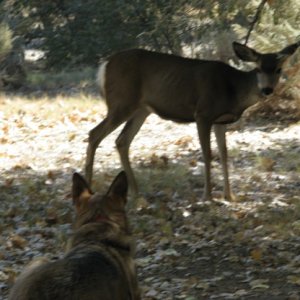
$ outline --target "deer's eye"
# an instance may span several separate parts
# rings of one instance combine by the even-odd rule
[[[282,70],[281,68],[280,68],[276,70],[276,74],[280,74]]]

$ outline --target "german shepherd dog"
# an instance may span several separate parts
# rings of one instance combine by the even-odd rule
[[[28,267],[18,278],[10,293],[9,300],[141,300],[133,256],[133,242],[129,232],[125,209],[127,190],[127,180],[125,172],[121,172],[114,180],[105,196],[92,192],[89,186],[83,177],[76,172],[73,176],[72,196],[76,211],[73,235],[68,242],[67,253],[63,258],[53,262],[40,262]]]

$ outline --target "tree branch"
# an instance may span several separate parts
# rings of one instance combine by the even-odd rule
[[[258,7],[255,15],[252,22],[250,23],[250,27],[246,36],[244,45],[246,45],[247,44],[251,33],[254,28],[254,27],[258,20],[262,10],[265,4],[268,0],[262,0]]]

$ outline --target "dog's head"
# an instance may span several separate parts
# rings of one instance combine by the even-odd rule
[[[76,228],[89,223],[105,223],[110,224],[113,226],[118,226],[120,230],[127,230],[127,220],[125,211],[125,207],[127,200],[127,193],[128,187],[127,178],[124,171],[119,173],[112,183],[105,195],[101,195],[98,193],[93,193],[90,187],[84,178],[79,173],[74,173],[73,177],[72,196],[76,211],[75,229]]]

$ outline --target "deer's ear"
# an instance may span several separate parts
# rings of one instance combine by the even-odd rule
[[[107,193],[108,196],[113,199],[122,199],[125,206],[127,199],[128,183],[126,173],[123,171],[116,176],[116,177],[112,183]]]
[[[251,62],[256,62],[259,60],[260,54],[253,49],[251,48],[236,42],[233,42],[233,47],[234,51],[238,58],[239,58],[244,61]]]
[[[73,175],[72,182],[72,195],[73,203],[77,206],[75,207],[80,207],[82,203],[83,202],[87,202],[87,201],[92,195],[93,194],[88,184],[84,178],[78,173],[74,173]]]
[[[283,49],[278,53],[278,57],[281,59],[285,59],[295,53],[295,52],[298,48],[300,46],[300,42],[296,43],[295,43],[288,46]]]

